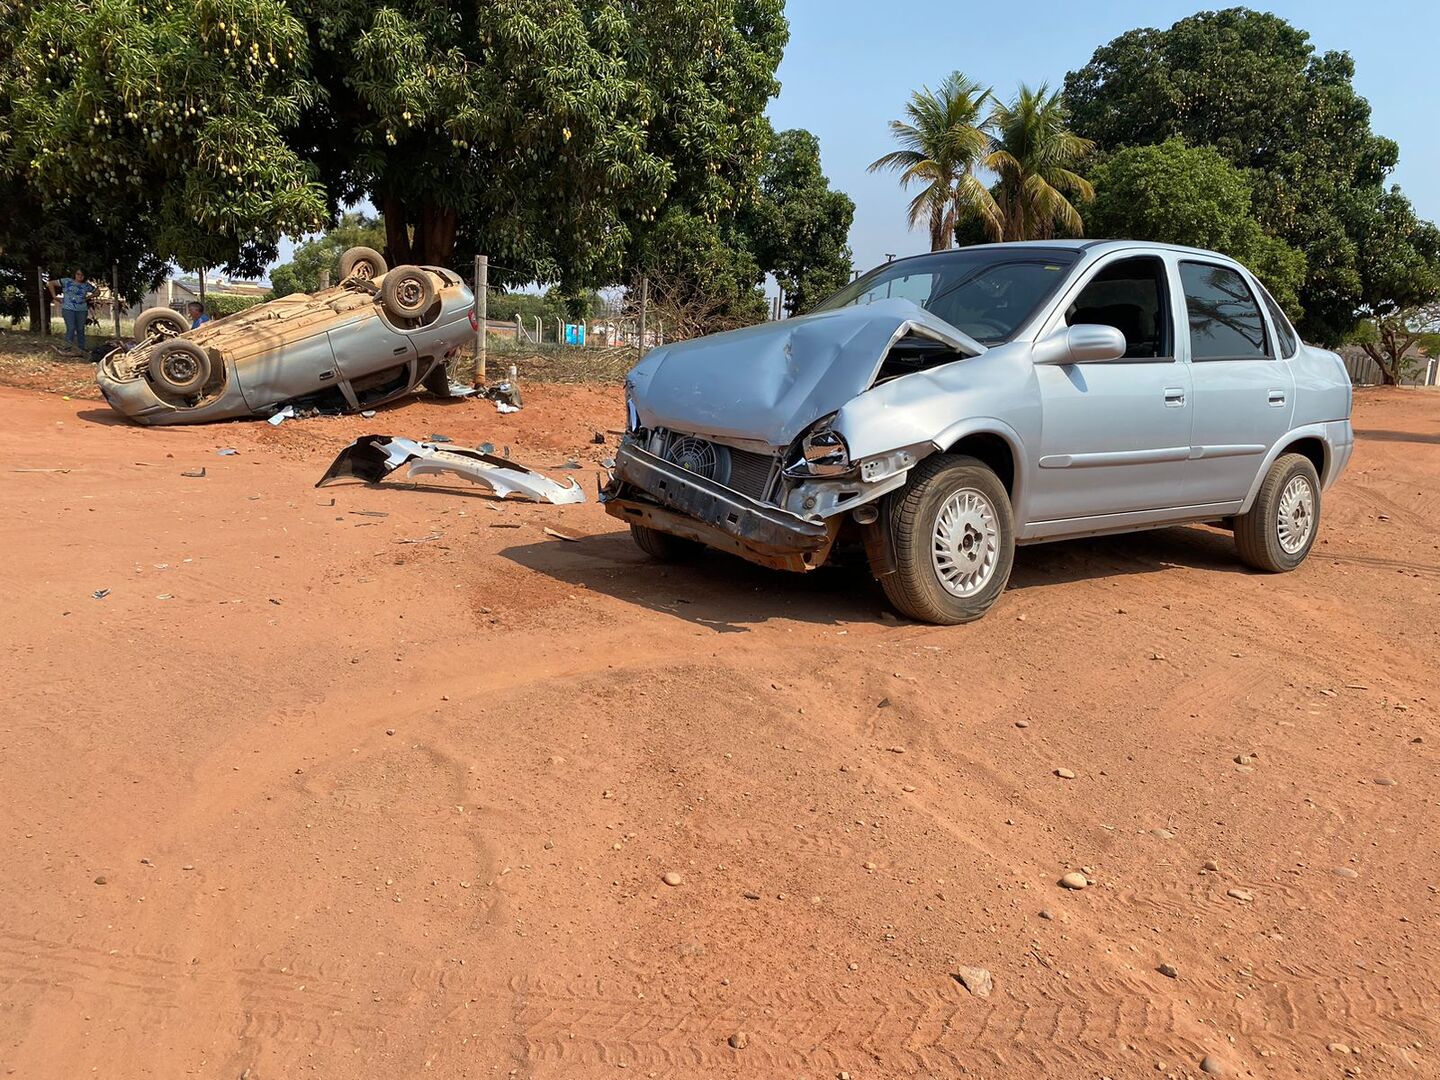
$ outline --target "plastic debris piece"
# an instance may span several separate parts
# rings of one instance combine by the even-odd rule
[[[293,405],[288,405],[267,418],[267,423],[273,426],[278,426],[287,420],[296,418],[295,410]]]
[[[207,469],[203,466],[197,470],[190,470],[182,471],[181,476],[193,478],[203,478],[207,476]]]
[[[103,588],[94,591],[91,596],[96,599],[103,599],[109,595],[111,591],[109,588]]]
[[[238,455],[238,450],[231,448],[221,448],[216,451],[217,456],[231,456]]]

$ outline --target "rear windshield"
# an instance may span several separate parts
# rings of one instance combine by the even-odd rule
[[[1060,249],[1034,251],[983,245],[910,258],[877,267],[819,304],[814,310],[821,311],[897,297],[908,299],[986,345],[999,344],[1014,334],[1058,287],[1078,258],[1079,252]]]

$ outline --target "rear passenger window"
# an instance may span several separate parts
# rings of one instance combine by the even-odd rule
[[[1298,346],[1298,337],[1281,308],[1262,284],[1260,290],[1262,299],[1265,304],[1278,339],[1280,355],[1287,360],[1296,354]]]
[[[1192,361],[1269,358],[1263,319],[1258,304],[1243,277],[1231,268],[1208,263],[1181,262],[1179,270],[1188,313]]]

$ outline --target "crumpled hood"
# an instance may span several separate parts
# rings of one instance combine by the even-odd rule
[[[653,348],[628,376],[641,427],[664,427],[688,433],[766,443],[774,448],[787,446],[814,421],[835,411],[871,385],[885,356],[895,342],[911,333],[937,340],[970,357],[986,351],[981,344],[909,300],[891,299],[860,306],[850,306]]]

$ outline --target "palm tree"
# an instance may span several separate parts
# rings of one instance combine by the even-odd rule
[[[998,175],[996,213],[986,218],[987,232],[995,239],[1004,241],[1052,238],[1057,227],[1074,236],[1083,235],[1083,220],[1067,194],[1083,202],[1094,198],[1093,186],[1072,169],[1093,149],[1094,144],[1067,129],[1068,116],[1058,91],[1051,93],[1043,83],[1036,91],[1022,84],[1017,99],[1009,104],[996,101],[989,121],[995,133],[995,147],[984,161],[985,167]]]
[[[978,214],[990,226],[998,226],[998,207],[973,172],[983,161],[991,145],[983,110],[992,92],[955,71],[935,92],[926,87],[913,93],[905,112],[907,119],[890,121],[891,132],[902,148],[881,157],[869,166],[869,171],[888,170],[899,172],[902,189],[916,183],[924,185],[908,206],[910,226],[928,222],[932,251],[951,247],[957,215]]]

